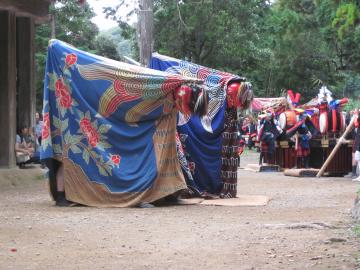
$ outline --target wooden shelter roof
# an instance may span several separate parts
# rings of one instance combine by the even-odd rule
[[[53,0],[0,0],[0,10],[7,10],[15,12],[17,16],[21,16],[32,17],[35,21],[36,23],[40,23],[45,21],[48,20],[49,10],[49,6],[52,1]]]

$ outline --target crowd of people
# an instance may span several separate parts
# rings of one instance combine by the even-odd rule
[[[256,121],[254,116],[247,116],[240,119],[240,131],[239,136],[240,146],[243,150],[247,146],[249,150],[254,149],[259,153],[259,165],[263,164],[264,160],[271,161],[275,152],[275,142],[280,139],[286,140],[295,147],[297,160],[295,168],[310,168],[309,159],[311,147],[310,146],[310,142],[313,137],[313,132],[314,126],[309,126],[305,119],[304,123],[301,125],[297,125],[285,131],[280,128],[279,124],[271,111],[267,111],[259,114]],[[360,181],[360,117],[358,117],[360,110],[352,110],[354,111],[344,112],[346,126],[348,126],[352,117],[355,115],[354,127],[346,138],[347,142],[352,141],[352,171],[344,177],[352,178],[355,181]],[[302,109],[295,109],[299,124],[304,117]]]
[[[35,127],[21,126],[18,130],[16,136],[15,146],[16,160],[17,165],[21,168],[25,168],[26,164],[35,163],[40,164],[40,153],[41,139],[41,135],[43,124],[40,114],[37,111],[35,115],[36,123]]]

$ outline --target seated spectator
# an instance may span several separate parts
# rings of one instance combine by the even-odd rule
[[[35,152],[39,149],[40,145],[35,135],[34,134],[34,128],[30,129],[28,129],[28,134],[25,138],[25,141],[28,143],[29,147],[33,148],[35,151]]]
[[[17,164],[18,164],[20,168],[24,168],[24,165],[30,163],[40,163],[40,159],[39,152],[34,150],[36,150],[36,141],[32,136],[27,127],[22,127],[16,136],[15,150],[16,154]]]
[[[15,150],[16,156],[16,163],[20,166],[18,167],[23,168],[26,162],[29,161],[31,156],[33,152],[22,138],[22,134],[24,134],[28,131],[27,130],[26,128],[21,128],[16,136]]]

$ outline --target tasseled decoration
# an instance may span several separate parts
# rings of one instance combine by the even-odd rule
[[[240,88],[238,93],[238,97],[240,104],[241,109],[245,110],[249,108],[254,98],[254,95],[252,89],[252,84],[249,82],[241,82]]]
[[[233,133],[223,132],[222,137],[226,139],[235,139],[239,136],[238,135],[237,133]]]
[[[223,183],[223,188],[231,190],[236,190],[237,188],[237,184],[225,183]]]
[[[200,88],[199,86],[195,85],[190,85],[192,92],[189,106],[192,112],[193,113],[201,117],[207,114],[208,108],[208,95],[205,89],[206,88]]]
[[[221,161],[222,159],[222,165],[231,166],[239,166],[239,158],[237,158],[231,157],[230,159],[226,158],[222,158]]]
[[[238,146],[222,146],[222,153],[227,153],[231,154],[233,153],[237,153],[238,149]]]
[[[230,179],[234,181],[238,180],[237,179],[237,172],[231,171],[221,171],[221,176],[225,178]]]

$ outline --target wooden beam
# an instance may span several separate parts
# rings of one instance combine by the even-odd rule
[[[43,22],[47,20],[48,20],[49,10],[49,6],[52,0],[0,0],[0,10],[6,10],[14,12],[18,16],[20,16],[33,17],[36,22]]]
[[[35,112],[36,102],[35,79],[35,42],[34,44],[35,37],[34,20],[29,17],[18,17],[16,26],[17,36],[17,95],[18,93],[17,100],[18,103],[17,108],[17,113],[18,127],[24,126],[31,127],[35,127]]]
[[[8,11],[0,11],[0,121],[1,125],[0,134],[0,140],[1,144],[0,151],[0,167],[11,167],[15,166],[15,153],[16,123],[16,17],[14,12]]]

